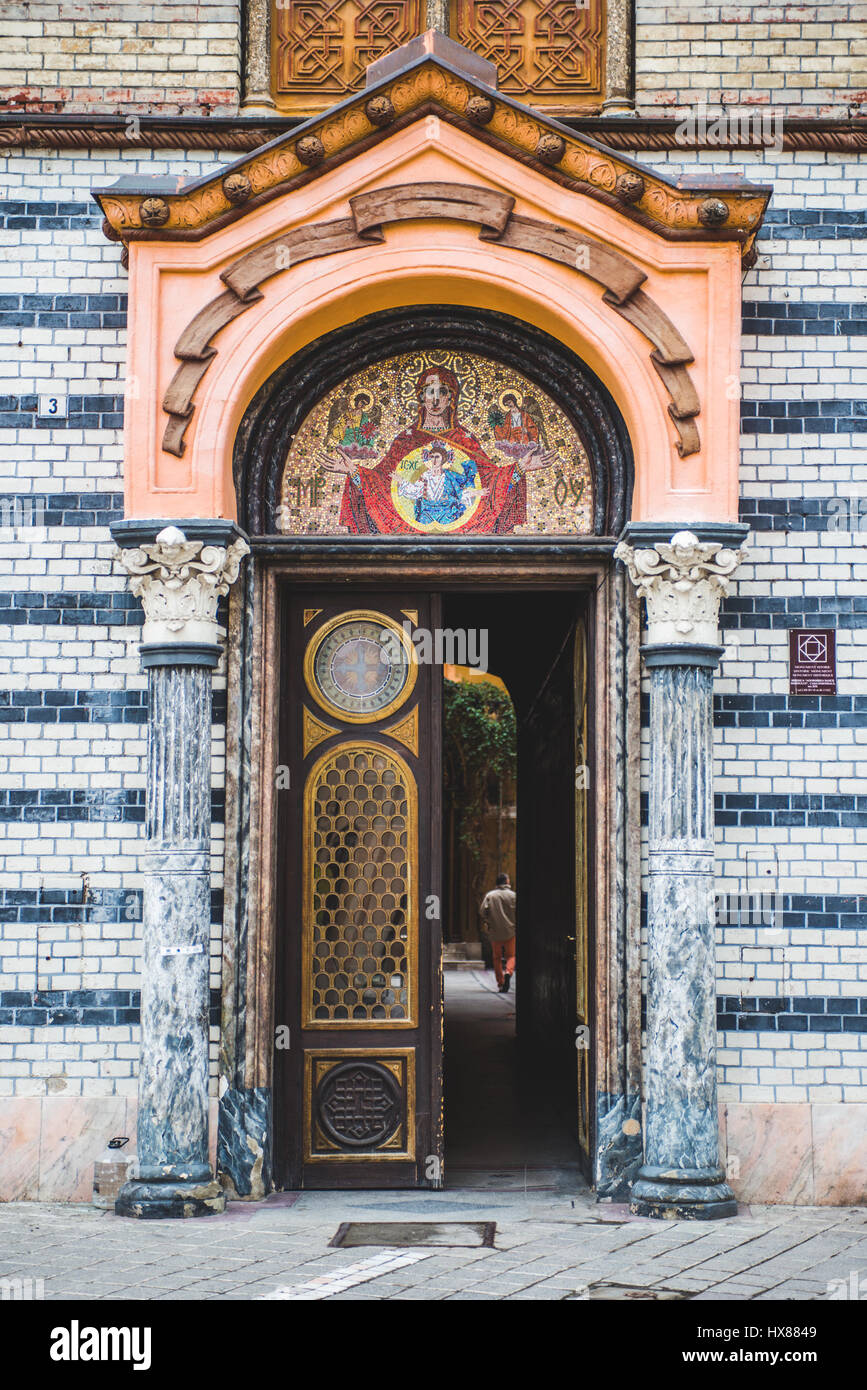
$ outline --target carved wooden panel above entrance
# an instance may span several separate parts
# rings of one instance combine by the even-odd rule
[[[494,4],[491,0],[457,0],[453,8],[452,37],[497,66],[499,90],[537,108],[561,111],[602,100],[604,0],[587,0],[583,5],[572,0],[506,0]]]
[[[603,99],[605,0],[463,0],[451,0],[450,36],[497,67],[499,90],[537,108],[563,114],[578,107],[598,109]],[[272,78],[274,99],[280,109],[306,115],[323,111],[364,87],[367,66],[402,45],[426,28],[427,0],[272,0]]]
[[[287,0],[273,0],[272,32],[274,97],[281,109],[309,113],[326,109],[363,87],[367,65],[400,46],[423,30],[425,0]]]

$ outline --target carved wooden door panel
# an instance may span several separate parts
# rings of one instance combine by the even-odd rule
[[[291,1187],[373,1187],[438,1185],[441,1178],[441,1014],[439,897],[440,773],[438,668],[416,663],[411,633],[419,626],[430,628],[432,599],[375,594],[336,597],[324,593],[295,596],[287,603],[284,656],[288,666],[280,736],[291,785],[282,792],[278,874],[283,884],[283,957],[278,995],[288,1016],[290,1047],[276,1052],[280,1114],[277,1118],[278,1172]]]

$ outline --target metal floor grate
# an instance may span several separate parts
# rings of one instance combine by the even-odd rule
[[[329,1244],[333,1247],[346,1248],[364,1246],[397,1247],[410,1247],[427,1246],[476,1248],[493,1246],[496,1229],[496,1222],[343,1222]]]
[[[686,1292],[664,1288],[652,1288],[621,1285],[614,1283],[597,1283],[589,1286],[587,1292],[580,1296],[591,1301],[623,1300],[628,1301],[658,1301],[687,1300],[692,1296]]]

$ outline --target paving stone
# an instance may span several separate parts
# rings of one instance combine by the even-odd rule
[[[642,1223],[641,1227],[601,1227],[593,1216],[555,1223],[544,1218],[558,1210],[556,1197],[543,1206],[516,1193],[505,1205],[494,1250],[439,1250],[427,1260],[350,1288],[337,1287],[327,1300],[552,1301],[569,1299],[591,1284],[615,1283],[675,1289],[696,1298],[813,1300],[827,1297],[827,1281],[867,1267],[864,1213],[855,1209],[830,1213],[807,1208],[776,1213],[774,1222],[741,1219],[714,1233]],[[168,1222],[156,1232],[133,1222],[121,1222],[84,1208],[73,1216],[41,1204],[8,1204],[0,1209],[1,1270],[12,1276],[44,1278],[46,1299],[259,1300],[277,1288],[307,1282],[324,1274],[339,1277],[363,1252],[330,1249],[328,1245],[339,1223],[334,1216],[360,1218],[349,1194],[305,1194],[303,1221],[295,1206],[267,1210],[268,1230],[250,1238],[255,1210],[230,1230]]]

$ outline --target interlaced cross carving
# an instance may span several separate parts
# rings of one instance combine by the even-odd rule
[[[366,1146],[381,1143],[395,1132],[401,1117],[400,1091],[395,1079],[386,1068],[374,1061],[354,1063],[342,1063],[333,1068],[324,1076],[317,1090],[318,1119],[331,1140],[341,1145]]]
[[[274,30],[276,37],[276,93],[297,98],[297,105],[306,109],[326,107],[363,86],[366,67],[375,60],[405,43],[423,28],[422,0],[327,0],[290,0],[287,5],[274,8]]]
[[[493,0],[453,0],[451,22],[451,37],[498,66],[498,88],[532,105],[562,110],[577,102],[586,104],[602,96],[604,0]],[[426,26],[426,0],[281,0],[274,0],[273,27],[275,38],[275,94],[283,106],[305,112],[324,109],[363,87],[367,65],[410,40]]]
[[[574,0],[505,0],[504,4],[489,0],[456,0],[456,39],[497,66],[499,89],[539,106],[567,104],[575,100],[601,94],[603,41],[603,0],[590,0],[586,7],[576,5]]]

